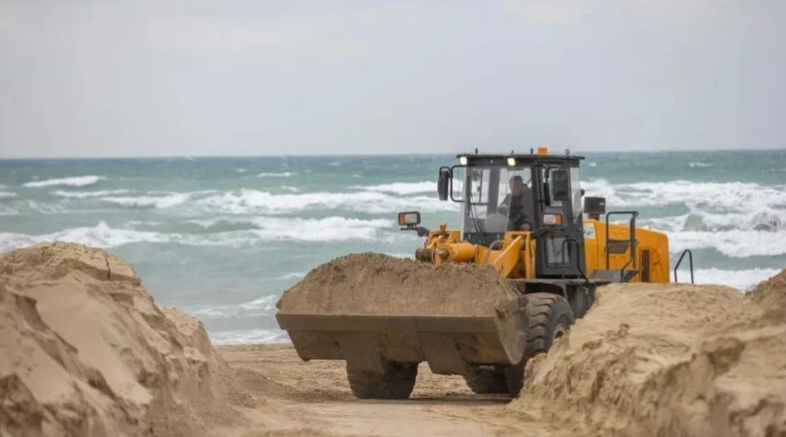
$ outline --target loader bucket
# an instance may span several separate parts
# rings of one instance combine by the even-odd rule
[[[277,321],[287,331],[300,357],[305,360],[318,359],[346,360],[348,367],[377,371],[384,361],[408,362],[415,363],[427,361],[433,372],[443,374],[464,374],[468,364],[495,364],[508,365],[518,363],[523,356],[527,323],[525,310],[526,299],[501,278],[492,267],[467,264],[445,264],[437,266],[417,261],[400,259],[378,254],[361,254],[347,256],[322,265],[312,271],[300,282],[285,292],[278,304]]]

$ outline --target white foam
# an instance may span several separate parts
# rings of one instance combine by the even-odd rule
[[[189,308],[188,311],[194,315],[204,320],[216,320],[229,318],[252,317],[258,317],[272,314],[276,310],[275,306],[280,296],[276,295],[267,295],[257,299],[239,304],[233,305],[222,305],[198,308]]]
[[[714,268],[702,269],[694,271],[695,280],[697,284],[716,284],[725,285],[745,291],[751,290],[759,283],[779,273],[780,270],[767,268],[761,269],[758,268],[749,270],[723,270]],[[691,274],[686,270],[678,272],[680,281],[685,282],[689,280]]]
[[[110,248],[136,242],[165,242],[169,237],[153,232],[136,231],[117,229],[112,229],[103,221],[93,228],[86,227],[69,229],[54,233],[35,236],[13,233],[0,233],[0,251],[9,250],[42,242],[57,241],[69,242],[88,245],[103,248]]]
[[[393,257],[405,259],[414,259],[414,254],[412,253],[393,253],[387,252],[383,254]]]
[[[32,181],[24,184],[25,187],[31,188],[35,188],[55,186],[62,186],[83,187],[93,185],[102,180],[107,179],[103,176],[87,175],[88,176],[83,176],[64,178],[44,180],[45,181]]]
[[[389,195],[381,192],[363,191],[348,193],[319,192],[315,193],[290,194],[288,193],[278,194],[262,191],[246,189],[228,192],[200,200],[200,204],[212,212],[234,214],[282,214],[299,212],[308,209],[320,209],[345,210],[375,214],[385,214],[407,209],[413,209],[427,212],[446,211],[454,211],[458,209],[458,204],[451,202],[442,202],[435,198],[423,196],[402,197]]]
[[[103,221],[94,227],[79,227],[42,235],[30,235],[14,233],[0,233],[0,251],[10,250],[42,242],[59,241],[78,243],[103,248],[111,248],[134,243],[175,243],[194,246],[222,246],[236,248],[266,242],[279,241],[333,242],[353,240],[384,240],[385,236],[382,232],[386,229],[395,229],[393,221],[380,219],[371,220],[351,219],[340,217],[330,217],[322,219],[260,217],[251,219],[257,229],[220,232],[203,234],[162,233],[150,231],[111,228]]]
[[[736,258],[745,258],[755,256],[776,256],[786,254],[786,232],[749,231],[733,230],[732,231],[716,232],[686,231],[669,233],[670,250],[674,253],[679,253],[686,249],[715,249],[727,257]]]
[[[246,171],[246,169],[242,168],[238,168],[234,170],[238,173],[245,173]]]
[[[217,193],[215,190],[202,190],[204,191],[186,192],[151,192],[147,195],[130,197],[126,196],[119,197],[113,196],[101,197],[100,200],[110,203],[129,208],[145,208],[166,209],[181,205],[196,197]]]
[[[649,206],[684,205],[712,212],[748,212],[751,208],[774,207],[786,207],[786,186],[765,186],[753,183],[731,182],[727,183],[715,182],[693,182],[682,180],[666,182],[647,182],[613,185],[601,179],[582,182],[582,187],[586,190],[587,196],[606,196],[609,209],[633,206]]]
[[[708,168],[713,166],[713,164],[700,162],[693,162],[689,163],[689,165],[690,168]]]
[[[410,183],[398,182],[387,184],[368,186],[354,186],[349,188],[357,189],[402,195],[405,195],[419,193],[436,193],[437,189],[436,182],[432,181],[424,181],[422,182]]]
[[[257,330],[231,331],[211,332],[209,333],[212,343],[219,345],[232,345],[255,344],[277,344],[290,343],[291,341],[285,331],[275,330],[266,330],[261,329]]]
[[[284,190],[295,193],[301,192],[300,191],[297,187],[293,186],[291,186],[283,185],[279,187],[283,190]]]
[[[276,281],[284,281],[292,279],[299,279],[305,277],[306,273],[289,273],[275,278]]]
[[[263,172],[258,174],[257,173],[256,177],[261,178],[266,178],[270,177],[279,178],[287,178],[291,177],[295,175],[295,173],[291,172],[282,172],[278,173],[268,172]]]
[[[319,242],[342,241],[354,239],[367,240],[374,240],[380,237],[381,230],[394,228],[395,221],[382,219],[365,220],[340,217],[330,217],[321,219],[284,218],[262,217],[252,220],[260,229],[251,230],[247,232],[264,241],[289,240]]]
[[[109,190],[87,191],[68,191],[58,190],[51,193],[56,196],[67,198],[75,198],[79,199],[94,198],[108,196],[112,196],[129,193],[129,190],[123,189],[119,189],[115,190]]]
[[[17,197],[17,195],[16,193],[0,191],[0,199],[7,198]]]

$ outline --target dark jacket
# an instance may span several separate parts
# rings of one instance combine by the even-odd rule
[[[512,230],[519,230],[525,223],[534,226],[534,222],[533,218],[534,214],[534,210],[533,199],[531,191],[528,187],[525,187],[520,195],[514,197],[511,193],[506,196],[502,204],[508,206],[508,217],[510,221],[509,225]]]

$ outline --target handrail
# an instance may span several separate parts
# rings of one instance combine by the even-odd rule
[[[693,259],[692,251],[688,249],[685,249],[682,254],[674,269],[674,279],[675,283],[678,283],[678,277],[677,272],[686,254],[689,256],[689,261],[691,277],[691,284],[695,284],[694,278],[694,274]]]
[[[609,244],[610,238],[610,223],[609,218],[613,215],[631,215],[629,232],[631,259],[625,264],[621,270],[621,277],[622,277],[625,269],[632,263],[635,270],[637,268],[636,257],[636,250],[637,242],[635,236],[635,225],[636,219],[639,215],[638,211],[613,211],[606,214],[606,248],[605,246],[606,254],[606,269],[609,270],[610,260]]]
[[[572,238],[567,238],[563,240],[561,247],[561,251],[563,255],[563,260],[564,258],[565,248],[568,243],[574,243],[577,249],[576,256],[576,268],[579,272],[587,284],[591,283],[583,270],[580,266],[580,255],[581,245],[576,239]],[[565,276],[564,271],[564,266],[563,269],[563,280]]]

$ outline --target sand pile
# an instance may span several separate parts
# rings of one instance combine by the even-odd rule
[[[786,268],[782,272],[761,283],[752,291],[751,296],[754,301],[766,309],[786,308]]]
[[[600,289],[593,309],[573,327],[569,335],[559,341],[547,356],[539,356],[528,364],[525,392],[508,408],[534,418],[563,422],[571,420],[578,429],[596,435],[675,436],[744,436],[783,435],[786,431],[786,310],[765,313],[736,290],[724,287],[640,284],[610,286]]]
[[[183,436],[197,435],[209,425],[234,423],[236,416],[221,400],[226,390],[218,375],[227,367],[214,352],[202,324],[177,310],[160,311],[130,266],[118,258],[101,250],[77,245],[57,243],[40,245],[0,255],[0,436],[115,436],[122,435]]]
[[[283,311],[297,313],[332,314],[408,315],[419,314],[450,315],[486,315],[494,312],[495,307],[507,311],[507,302],[518,301],[518,293],[502,280],[492,267],[466,264],[447,264],[438,266],[413,260],[396,258],[381,254],[365,253],[349,255],[321,265],[313,270],[301,281],[284,293],[277,306]]]

